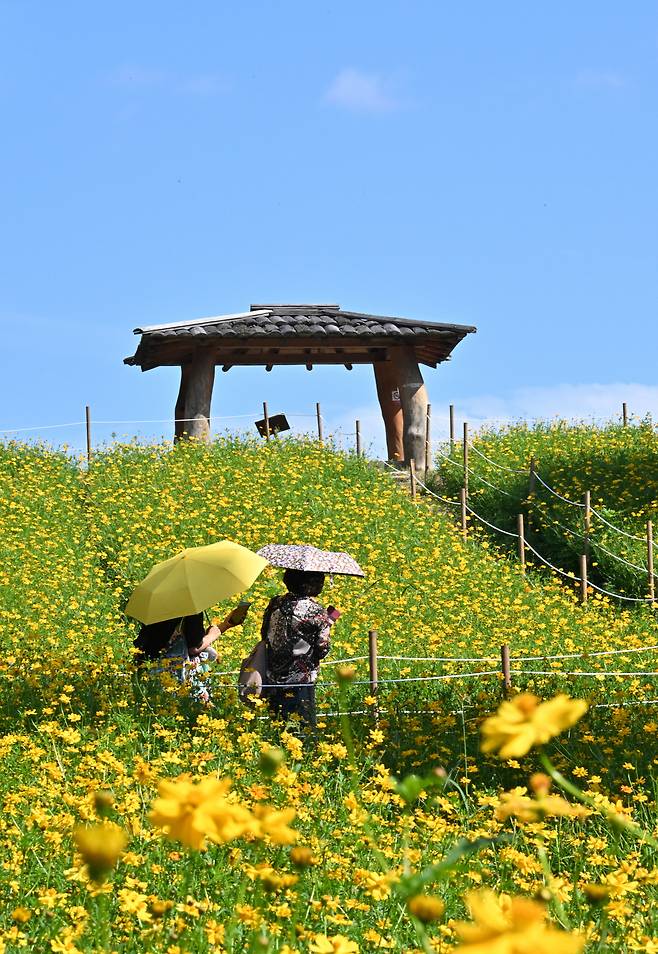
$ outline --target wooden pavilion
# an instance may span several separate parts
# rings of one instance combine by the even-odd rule
[[[134,355],[125,359],[126,364],[139,366],[144,371],[160,366],[181,366],[181,383],[175,407],[175,439],[180,439],[184,434],[201,439],[209,439],[211,399],[216,365],[226,372],[234,366],[263,366],[269,371],[276,365],[304,365],[310,371],[315,364],[337,364],[351,370],[354,364],[372,364],[385,427],[389,459],[408,462],[412,457],[421,470],[425,464],[425,421],[427,410],[427,395],[419,365],[436,368],[439,363],[448,360],[454,348],[468,334],[476,331],[475,327],[365,314],[343,310],[337,305],[262,305],[252,305],[249,312],[139,328],[133,332],[142,336]]]

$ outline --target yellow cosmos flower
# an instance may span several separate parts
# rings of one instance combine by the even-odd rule
[[[486,719],[481,728],[482,739],[481,746],[484,753],[497,752],[500,758],[507,759],[520,757],[526,754],[534,746],[543,744],[566,729],[574,725],[587,709],[587,704],[581,700],[573,700],[564,694],[559,694],[551,700],[542,703],[536,696],[530,693],[523,693],[511,700],[502,703],[496,714]]]
[[[175,780],[162,780],[157,788],[161,796],[154,800],[149,818],[154,825],[163,829],[168,837],[194,849],[201,849],[207,840],[224,844],[254,830],[254,819],[250,812],[242,806],[228,801],[226,797],[231,785],[229,778],[221,780],[207,776],[197,783],[184,775]]]
[[[499,803],[495,810],[495,818],[501,821],[513,816],[524,822],[532,822],[539,821],[547,817],[564,817],[585,818],[591,813],[584,805],[575,805],[558,795],[550,794],[539,794],[534,799],[527,796],[526,789],[521,787],[501,794]]]
[[[293,808],[275,809],[262,805],[256,805],[254,809],[254,815],[256,822],[252,829],[252,833],[258,838],[267,837],[271,842],[282,845],[293,844],[297,837],[297,833],[289,827],[288,823],[295,818],[296,813]]]
[[[585,938],[556,929],[545,923],[546,911],[542,904],[525,898],[512,898],[506,895],[497,896],[489,890],[469,893],[465,898],[474,923],[457,922],[455,928],[462,942],[456,949],[465,954],[579,954],[585,943]]]
[[[309,949],[314,954],[358,954],[359,948],[357,944],[342,935],[336,935],[329,937],[323,934],[317,934]]]
[[[32,916],[32,912],[24,907],[17,907],[12,913],[11,918],[16,922],[22,924],[26,923],[30,918]]]
[[[303,869],[317,864],[317,860],[315,857],[311,848],[306,846],[293,847],[290,853],[290,858],[291,862],[296,868]]]
[[[114,868],[128,841],[128,836],[124,830],[113,824],[100,824],[91,826],[76,828],[74,832],[74,840],[88,868],[90,877],[95,881],[102,882],[110,871]]]

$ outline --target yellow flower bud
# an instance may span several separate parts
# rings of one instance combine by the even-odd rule
[[[260,768],[264,775],[268,777],[273,776],[276,772],[285,762],[285,753],[283,749],[279,747],[269,747],[261,752],[260,759]]]
[[[313,854],[312,850],[308,847],[302,846],[291,848],[290,855],[291,863],[297,868],[301,869],[309,867],[317,864],[317,861]]]
[[[417,894],[408,900],[407,906],[411,914],[423,923],[428,924],[440,919],[444,912],[445,908],[444,902],[439,897],[421,894]]]
[[[88,868],[91,879],[100,883],[116,865],[128,841],[128,836],[124,830],[115,825],[103,824],[86,827],[77,827],[74,832],[74,840]]]
[[[106,818],[114,806],[114,795],[109,789],[102,789],[104,790],[99,790],[94,793],[94,804],[96,812],[100,818]]]
[[[352,682],[356,674],[356,670],[354,666],[350,665],[343,665],[336,667],[336,678],[339,684],[347,684]]]

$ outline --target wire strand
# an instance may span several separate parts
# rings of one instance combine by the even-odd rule
[[[488,526],[494,530],[503,534],[510,537],[518,538],[519,534],[505,530],[494,525],[478,514],[471,508],[466,504],[466,510],[483,523]]]
[[[475,444],[469,442],[468,446],[477,454],[482,458],[498,468],[507,472],[519,475],[525,474],[528,472],[523,469],[516,469],[508,467],[497,462],[479,450]]]

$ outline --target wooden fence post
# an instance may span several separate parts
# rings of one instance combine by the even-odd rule
[[[466,492],[463,486],[460,490],[461,516],[461,528],[464,541],[467,539],[467,509]]]
[[[652,520],[647,520],[647,564],[649,587],[649,597],[653,606],[655,599],[654,561],[653,556],[653,537]]]
[[[449,431],[450,451],[451,455],[454,449],[455,439],[455,424],[454,405],[450,403],[449,408]]]
[[[323,427],[320,403],[316,403],[317,428],[318,430],[318,440],[321,445],[323,442]]]
[[[469,459],[468,450],[468,423],[464,421],[463,428],[463,458],[464,480],[464,487],[467,498],[468,496],[468,463]]]
[[[587,590],[588,584],[587,573],[588,575],[587,560],[587,554],[581,554],[580,559],[581,590],[581,603],[586,604],[588,600],[588,594]]]
[[[91,415],[90,406],[86,406],[85,410],[86,414],[86,437],[87,455],[88,465],[91,461],[92,450],[91,443]]]
[[[371,629],[368,634],[369,640],[369,663],[370,685],[370,691],[371,695],[376,696],[378,689],[378,660],[377,637],[377,631]]]
[[[623,426],[628,426],[628,414],[627,403],[623,401],[622,408],[622,416]]]
[[[410,491],[411,499],[415,501],[416,500],[417,492],[416,475],[415,460],[412,458],[409,463]]]
[[[427,482],[427,478],[431,465],[431,404],[428,403],[427,407],[426,418],[425,449],[425,482]]]
[[[512,686],[510,666],[510,649],[508,644],[503,644],[501,647],[501,665],[503,680],[503,686],[505,694],[509,693]]]
[[[536,486],[536,461],[534,456],[531,456],[530,462],[529,473],[528,496],[529,497],[534,494]]]
[[[356,454],[358,457],[362,456],[361,429],[360,420],[357,420],[355,429],[356,441]]]
[[[268,409],[267,402],[263,402],[263,409],[265,425],[265,434],[266,440],[270,441],[270,429]]]
[[[518,550],[522,574],[525,575],[526,570],[525,549],[524,520],[523,514],[518,514],[517,518],[518,540]]]
[[[584,494],[584,554],[589,557],[590,551],[591,512],[591,494],[588,489]]]

